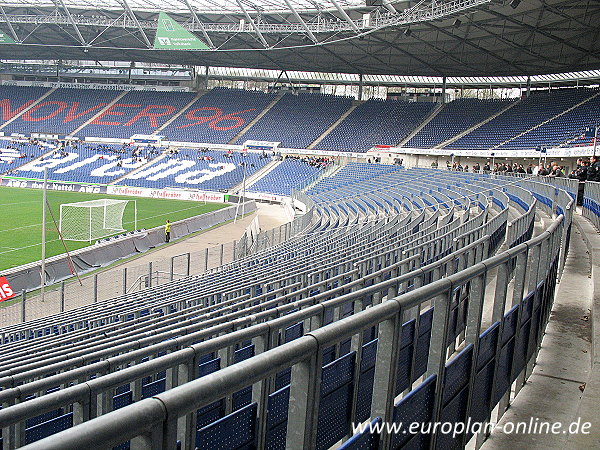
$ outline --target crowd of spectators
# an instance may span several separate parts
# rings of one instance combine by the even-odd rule
[[[600,182],[600,162],[596,156],[592,156],[591,158],[581,158],[577,160],[577,166],[569,173],[568,177],[573,179],[577,179],[581,182],[588,181]]]
[[[323,168],[328,166],[333,163],[333,158],[329,157],[309,156],[302,156],[286,155],[285,159],[294,159],[299,160],[307,164],[312,167]]]
[[[492,164],[489,160],[481,166],[479,163],[475,163],[471,169],[468,164],[463,166],[459,161],[451,164],[448,160],[446,163],[448,169],[454,171],[480,173],[478,172],[488,173],[505,174],[510,173],[525,174],[537,176],[565,177],[565,167],[560,165],[555,162],[545,165],[543,162],[538,165],[532,164],[527,165],[516,163],[511,164],[501,162]]]
[[[46,142],[34,138],[26,139],[15,139],[11,138],[10,140],[3,140],[0,151],[0,173],[5,173],[8,175],[18,175],[18,167],[42,155],[51,149]]]
[[[577,166],[569,173],[568,177],[572,179],[577,179],[579,182],[578,194],[577,199],[577,204],[581,206],[583,203],[583,199],[586,181],[600,182],[600,162],[595,155],[589,158],[581,158],[577,160]]]

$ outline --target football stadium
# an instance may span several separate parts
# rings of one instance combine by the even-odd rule
[[[597,158],[600,121],[600,2],[594,0],[131,0],[0,0],[0,335],[0,449],[363,450],[414,449],[600,449],[600,162]]]

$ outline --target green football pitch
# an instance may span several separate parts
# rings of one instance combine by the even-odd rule
[[[42,209],[42,190],[0,187],[0,205],[3,209],[2,218],[0,222],[0,271],[41,259]],[[148,229],[165,224],[167,219],[173,222],[219,209],[227,206],[226,204],[162,199],[140,198],[99,194],[90,194],[74,192],[47,191],[47,200],[58,224],[61,204],[108,198],[130,200],[123,215],[123,227],[128,231],[134,230],[134,205],[132,200],[136,200],[137,208],[137,228]],[[64,247],[60,239],[51,215],[48,210],[46,225],[46,256],[49,257],[64,253]],[[90,245],[90,242],[65,241],[69,251],[75,250]]]

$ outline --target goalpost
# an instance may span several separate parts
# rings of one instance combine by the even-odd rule
[[[83,241],[92,241],[115,234],[126,231],[123,225],[123,215],[129,200],[100,199],[60,205],[60,213],[59,228],[64,240]],[[137,229],[137,206],[134,200],[135,214],[135,220],[134,229]]]

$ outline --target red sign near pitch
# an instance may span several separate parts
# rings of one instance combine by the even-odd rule
[[[10,285],[5,277],[0,277],[0,302],[10,299],[16,296],[16,295],[10,286]]]

